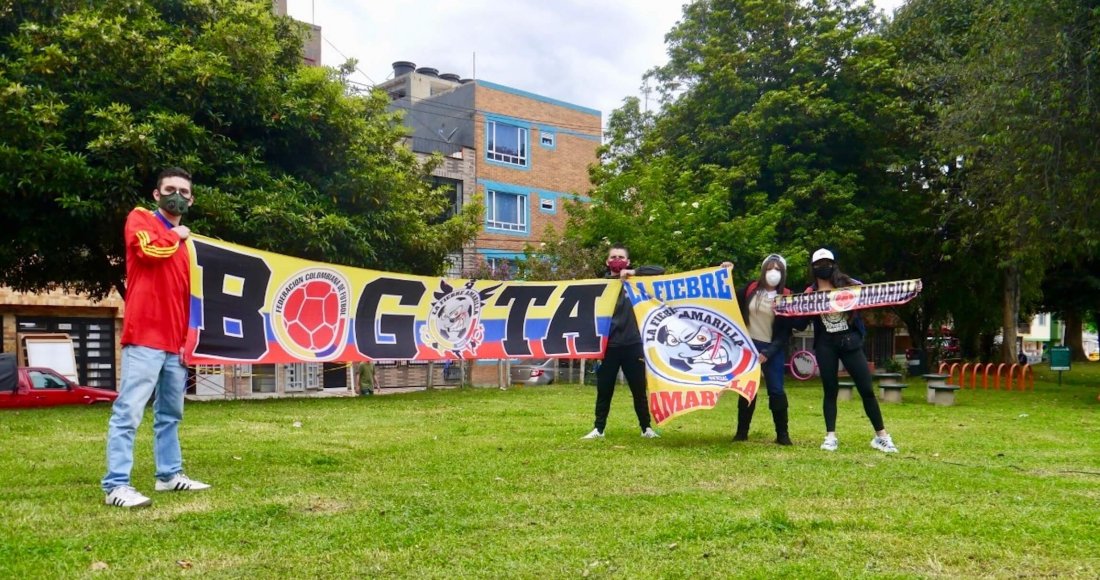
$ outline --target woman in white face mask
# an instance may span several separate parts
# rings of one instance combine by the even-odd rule
[[[788,318],[774,316],[773,307],[776,297],[780,294],[791,294],[786,287],[786,260],[778,254],[772,254],[764,259],[758,279],[748,284],[739,294],[739,304],[750,335],[760,355],[762,377],[766,387],[776,432],[776,443],[780,445],[792,445],[788,430],[788,401],[784,389],[785,356],[791,330]],[[747,441],[750,424],[756,405],[756,399],[751,403],[739,397],[737,426],[734,441]]]

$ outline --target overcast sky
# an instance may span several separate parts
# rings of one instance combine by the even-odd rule
[[[333,67],[344,62],[346,57],[357,58],[360,72],[352,80],[367,84],[380,83],[392,77],[392,61],[404,60],[465,77],[474,77],[603,111],[603,121],[628,95],[641,95],[642,76],[648,69],[666,63],[664,36],[680,18],[683,0],[435,0],[401,0],[393,2],[353,0],[287,0],[290,16],[322,26],[322,62]],[[874,0],[876,6],[889,14],[905,0]]]

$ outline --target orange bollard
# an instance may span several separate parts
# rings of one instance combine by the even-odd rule
[[[1005,363],[1001,363],[997,365],[996,372],[994,376],[994,390],[1000,390],[1000,383],[1003,367],[1005,367]]]
[[[951,363],[948,374],[949,374],[949,384],[954,378],[956,369],[958,368],[959,364],[960,363]]]
[[[1017,363],[1013,363],[1009,370],[1007,381],[1007,390],[1011,391],[1013,387],[1013,381],[1016,375],[1016,371],[1019,366]]]
[[[959,386],[962,388],[966,388],[966,376],[968,368],[971,363],[963,363],[963,364],[960,370]]]
[[[971,388],[976,390],[977,386],[978,378],[978,374],[981,364],[976,362],[972,372],[971,381]]]
[[[947,365],[947,363],[943,362],[941,362],[938,367],[937,374],[942,374],[945,369]]]

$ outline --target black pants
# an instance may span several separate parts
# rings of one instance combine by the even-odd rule
[[[596,373],[597,383],[597,396],[595,406],[595,428],[601,432],[605,430],[618,373],[621,368],[632,394],[634,406],[640,427],[643,431],[650,427],[651,418],[647,401],[645,367],[643,345],[639,344],[624,346],[608,346],[603,361]]]
[[[839,361],[843,362],[845,368],[851,376],[860,395],[865,412],[875,430],[879,431],[884,429],[883,417],[873,390],[871,374],[861,347],[845,351],[841,349],[835,337],[825,335],[818,338],[815,344],[815,352],[824,389],[823,410],[825,420],[826,432],[836,431],[837,401],[839,388],[838,381]],[[863,341],[857,341],[861,345]]]

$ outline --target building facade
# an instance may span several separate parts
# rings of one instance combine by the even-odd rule
[[[456,208],[473,201],[474,195],[481,195],[485,208],[482,228],[475,240],[451,258],[450,275],[459,276],[485,263],[493,269],[506,263],[514,266],[528,247],[536,250],[545,240],[549,226],[561,232],[567,222],[563,204],[569,200],[587,202],[590,185],[588,167],[598,161],[597,150],[602,140],[602,118],[597,110],[483,80],[464,79],[426,67],[418,68],[409,61],[394,62],[394,78],[378,86],[389,94],[395,108],[404,110],[412,149],[420,155],[442,154],[447,162],[435,173],[441,184],[452,188]]]
[[[17,292],[7,287],[0,287],[0,326],[2,330],[0,352],[21,354],[21,337],[36,334],[67,334],[72,340],[78,381],[83,385],[116,390],[121,361],[118,340],[121,335],[124,306],[122,298],[115,292],[100,301],[88,297],[59,290],[37,293]]]

